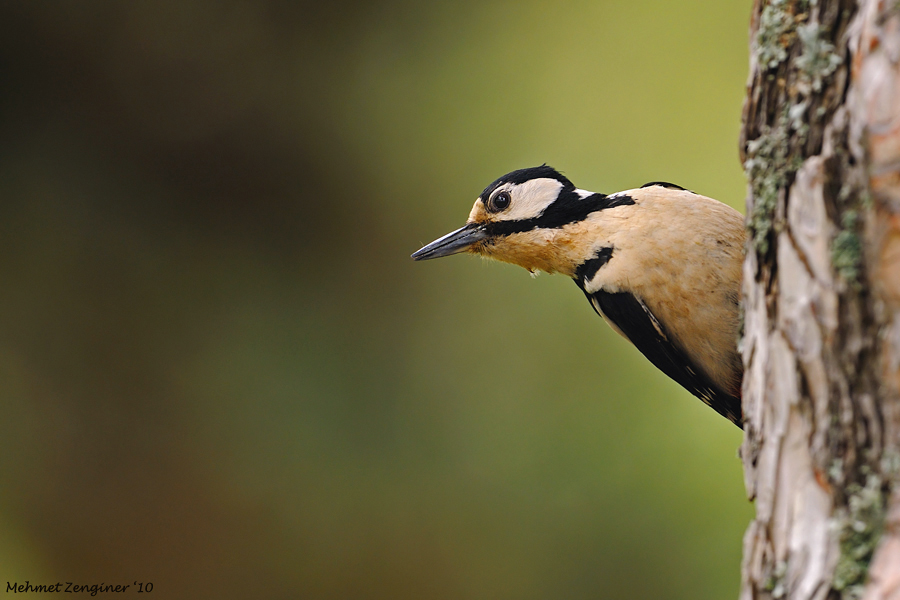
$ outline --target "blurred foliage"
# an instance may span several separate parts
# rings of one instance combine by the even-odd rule
[[[596,317],[575,286],[561,277],[530,278],[523,270],[462,257],[415,265],[407,256],[422,244],[462,224],[478,191],[503,172],[547,161],[586,189],[609,192],[666,179],[741,207],[745,188],[735,151],[747,58],[747,2],[436,1],[82,2],[0,5],[0,409],[0,563],[5,581],[152,582],[161,598],[383,598],[387,599],[718,598],[737,596],[742,532],[750,517],[735,453],[741,433],[659,373]]]

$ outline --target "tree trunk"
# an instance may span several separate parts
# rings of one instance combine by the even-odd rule
[[[900,163],[900,9],[896,0],[755,0],[751,25],[751,68],[740,149],[749,178],[748,211],[750,238],[744,269],[745,332],[743,337],[745,438],[741,450],[748,496],[756,501],[757,515],[745,534],[741,600],[772,598],[900,599],[900,495],[895,484],[900,470]]]

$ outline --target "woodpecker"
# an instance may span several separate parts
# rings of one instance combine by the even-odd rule
[[[554,168],[545,165],[513,171],[494,181],[479,195],[465,225],[412,253],[413,260],[426,260],[467,252],[522,266],[530,272],[560,273],[573,279],[598,314],[618,333],[631,342],[650,362],[735,425],[742,427],[741,393],[742,363],[737,347],[740,325],[739,303],[745,231],[742,214],[722,203],[669,183],[657,182],[609,195],[579,189]]]

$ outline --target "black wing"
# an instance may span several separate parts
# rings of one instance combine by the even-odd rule
[[[585,293],[595,310],[619,329],[650,362],[717,412],[742,428],[741,399],[721,389],[692,364],[685,353],[672,341],[661,324],[643,303],[632,294],[625,292],[612,293],[600,291],[593,294]]]

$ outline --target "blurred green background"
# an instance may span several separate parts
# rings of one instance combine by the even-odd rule
[[[609,193],[654,180],[669,180],[742,208],[745,186],[736,151],[745,76],[750,2],[519,1],[219,2],[167,0],[155,2],[8,2],[0,5],[0,567],[4,582],[152,583],[163,598],[496,599],[736,598],[742,533],[751,516],[736,452],[741,432],[658,372],[596,316],[573,282],[468,257],[413,264],[410,252],[462,224],[482,187],[509,170],[546,162],[564,171],[579,187]]]

